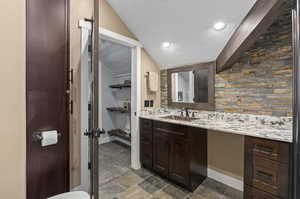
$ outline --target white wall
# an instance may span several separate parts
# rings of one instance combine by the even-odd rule
[[[123,101],[130,101],[131,95],[131,89],[126,88],[122,89],[113,89],[109,87],[110,85],[114,84],[123,83],[125,79],[126,80],[132,79],[131,78],[131,74],[127,74],[120,76],[114,76],[112,72],[110,71],[109,66],[102,65],[102,80],[101,78],[102,84],[102,101],[101,99],[102,107],[102,121],[103,127],[106,131],[114,129],[119,128],[124,130],[129,128],[130,120],[130,114],[123,114],[115,112],[110,112],[105,109],[108,107],[114,107],[123,106]],[[107,135],[102,136],[107,138]]]
[[[118,102],[119,106],[123,107],[123,102],[126,101],[131,101],[131,89],[129,88],[125,88],[120,90],[116,89],[112,89],[112,93],[113,92],[115,97]],[[121,129],[124,130],[130,130],[130,114],[123,114],[115,113],[113,114],[117,114],[116,119],[116,127]],[[126,80],[130,80],[131,78],[131,74],[126,74],[124,75],[118,76],[114,76],[114,82],[117,83],[123,83],[125,79]]]
[[[102,88],[102,95],[100,104],[101,102],[102,104],[102,125],[103,129],[107,131],[113,129],[114,127],[115,126],[113,121],[115,120],[114,113],[110,113],[105,109],[108,107],[118,106],[118,103],[114,96],[112,92],[112,89],[108,86],[114,83],[114,79],[111,72],[106,65],[102,65],[102,72],[101,76]],[[103,137],[107,137],[109,135],[105,134],[107,135],[103,135]]]

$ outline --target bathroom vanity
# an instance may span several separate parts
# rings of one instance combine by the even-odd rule
[[[206,177],[207,175],[207,130],[186,126],[151,120],[145,119],[140,119],[140,152],[141,162],[145,168],[153,170],[159,174],[187,188],[192,191],[197,188]]]
[[[215,61],[193,65],[167,69],[167,105],[168,109],[144,111],[140,116],[140,156],[142,165],[146,168],[150,169],[174,182],[187,188],[193,190],[200,185],[212,169],[208,170],[208,139],[210,132],[230,134],[236,134],[244,136],[244,154],[240,161],[241,171],[244,166],[244,172],[239,174],[243,181],[234,179],[238,182],[240,191],[244,187],[244,199],[286,199],[291,198],[292,188],[292,118],[261,115],[215,112],[215,96],[223,96],[223,93],[215,95]],[[228,184],[227,180],[233,178],[222,173],[217,178],[215,173],[211,177]],[[222,157],[221,161],[232,161],[229,153],[227,157]],[[217,143],[226,147],[226,143]],[[229,101],[235,101],[231,97]]]
[[[244,198],[247,199],[257,198],[284,199],[290,198],[291,188],[291,153],[292,149],[291,130],[285,123],[291,123],[291,118],[280,118],[264,116],[259,116],[243,114],[232,114],[205,111],[197,113],[195,118],[185,118],[180,115],[171,114],[142,114],[140,118],[140,155],[142,166],[151,170],[168,179],[193,191],[198,187],[207,176],[207,135],[210,130],[243,135],[245,136],[244,151],[245,155],[244,166]]]

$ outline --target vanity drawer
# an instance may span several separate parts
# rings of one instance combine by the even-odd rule
[[[262,190],[266,192],[280,197],[281,198],[288,198],[289,184],[289,170],[288,165],[267,159],[259,156],[253,155],[247,155],[245,165],[245,183],[260,190]]]
[[[244,199],[281,199],[278,197],[274,196],[270,194],[255,188],[245,185],[244,192]]]
[[[152,133],[153,121],[151,120],[140,118],[140,129],[142,129],[142,131],[146,130],[150,130]]]
[[[163,133],[170,134],[177,137],[186,138],[188,137],[188,128],[187,126],[179,125],[174,124],[170,123],[155,121],[154,122],[154,133],[158,133],[162,132]]]
[[[281,142],[258,138],[255,138],[247,136],[245,140],[245,152],[248,153],[272,160],[284,163],[289,163],[290,144],[288,143]]]

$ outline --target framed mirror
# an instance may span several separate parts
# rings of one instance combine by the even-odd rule
[[[193,109],[206,110],[214,110],[214,92],[215,74],[216,66],[215,62],[209,62],[207,63],[202,63],[188,66],[184,66],[176,68],[168,69],[168,106],[174,108],[182,108],[184,107]]]

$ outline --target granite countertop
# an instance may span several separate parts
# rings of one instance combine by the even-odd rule
[[[203,128],[205,129],[227,133],[251,136],[256,137],[292,143],[292,117],[284,117],[268,116],[247,114],[229,113],[218,112],[208,111],[197,111],[195,114],[195,120],[190,121],[186,121],[167,119],[162,117],[170,115],[180,115],[178,110],[169,110],[143,111],[140,116],[142,118],[166,122],[171,123]]]

